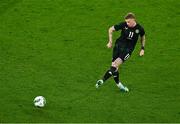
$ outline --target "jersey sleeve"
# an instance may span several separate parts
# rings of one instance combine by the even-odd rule
[[[122,23],[121,23],[114,25],[114,29],[117,31],[121,29],[123,29],[123,28],[125,24],[123,21]]]
[[[145,31],[143,27],[141,27],[140,30],[140,35],[141,37],[145,35]]]

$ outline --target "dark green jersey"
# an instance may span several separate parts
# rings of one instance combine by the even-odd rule
[[[122,23],[115,25],[114,26],[115,30],[117,31],[121,30],[121,34],[119,38],[116,41],[117,44],[119,44],[119,47],[122,48],[129,49],[133,51],[137,42],[139,36],[141,36],[142,37],[145,33],[144,29],[140,24],[136,24],[136,26],[132,28],[128,27],[127,23],[126,22],[122,22]]]

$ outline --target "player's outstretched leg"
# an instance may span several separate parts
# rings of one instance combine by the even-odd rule
[[[98,87],[100,86],[108,79],[112,76],[116,69],[116,68],[112,66],[105,74],[102,79],[98,80],[95,86],[96,88],[100,88]]]
[[[113,78],[114,76],[114,81],[115,81],[118,88],[120,88],[120,90],[125,92],[129,92],[129,89],[122,84],[119,79],[119,72],[117,70],[115,73],[114,71]]]

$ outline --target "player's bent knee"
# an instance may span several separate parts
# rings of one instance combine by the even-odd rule
[[[117,67],[115,62],[113,62],[111,66],[116,68]]]
[[[112,65],[111,66],[117,69],[115,70],[118,70],[118,65],[116,63],[112,63]]]
[[[123,63],[122,59],[118,57],[113,63],[112,61],[112,66],[116,68],[118,71],[119,66]]]

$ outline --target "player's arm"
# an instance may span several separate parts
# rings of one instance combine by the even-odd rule
[[[112,44],[113,40],[112,35],[115,30],[114,26],[110,27],[108,31],[109,41],[107,45],[108,48],[112,48]]]
[[[143,35],[143,37],[142,35],[140,39],[141,43],[141,47],[140,54],[138,55],[143,56],[144,54],[145,42],[145,35]]]
[[[119,31],[120,30],[125,26],[126,22],[122,22],[120,23],[115,25],[109,28],[108,33],[109,39],[109,43],[108,41],[107,47],[110,48],[112,47],[112,42],[113,40],[112,35],[114,31]]]

